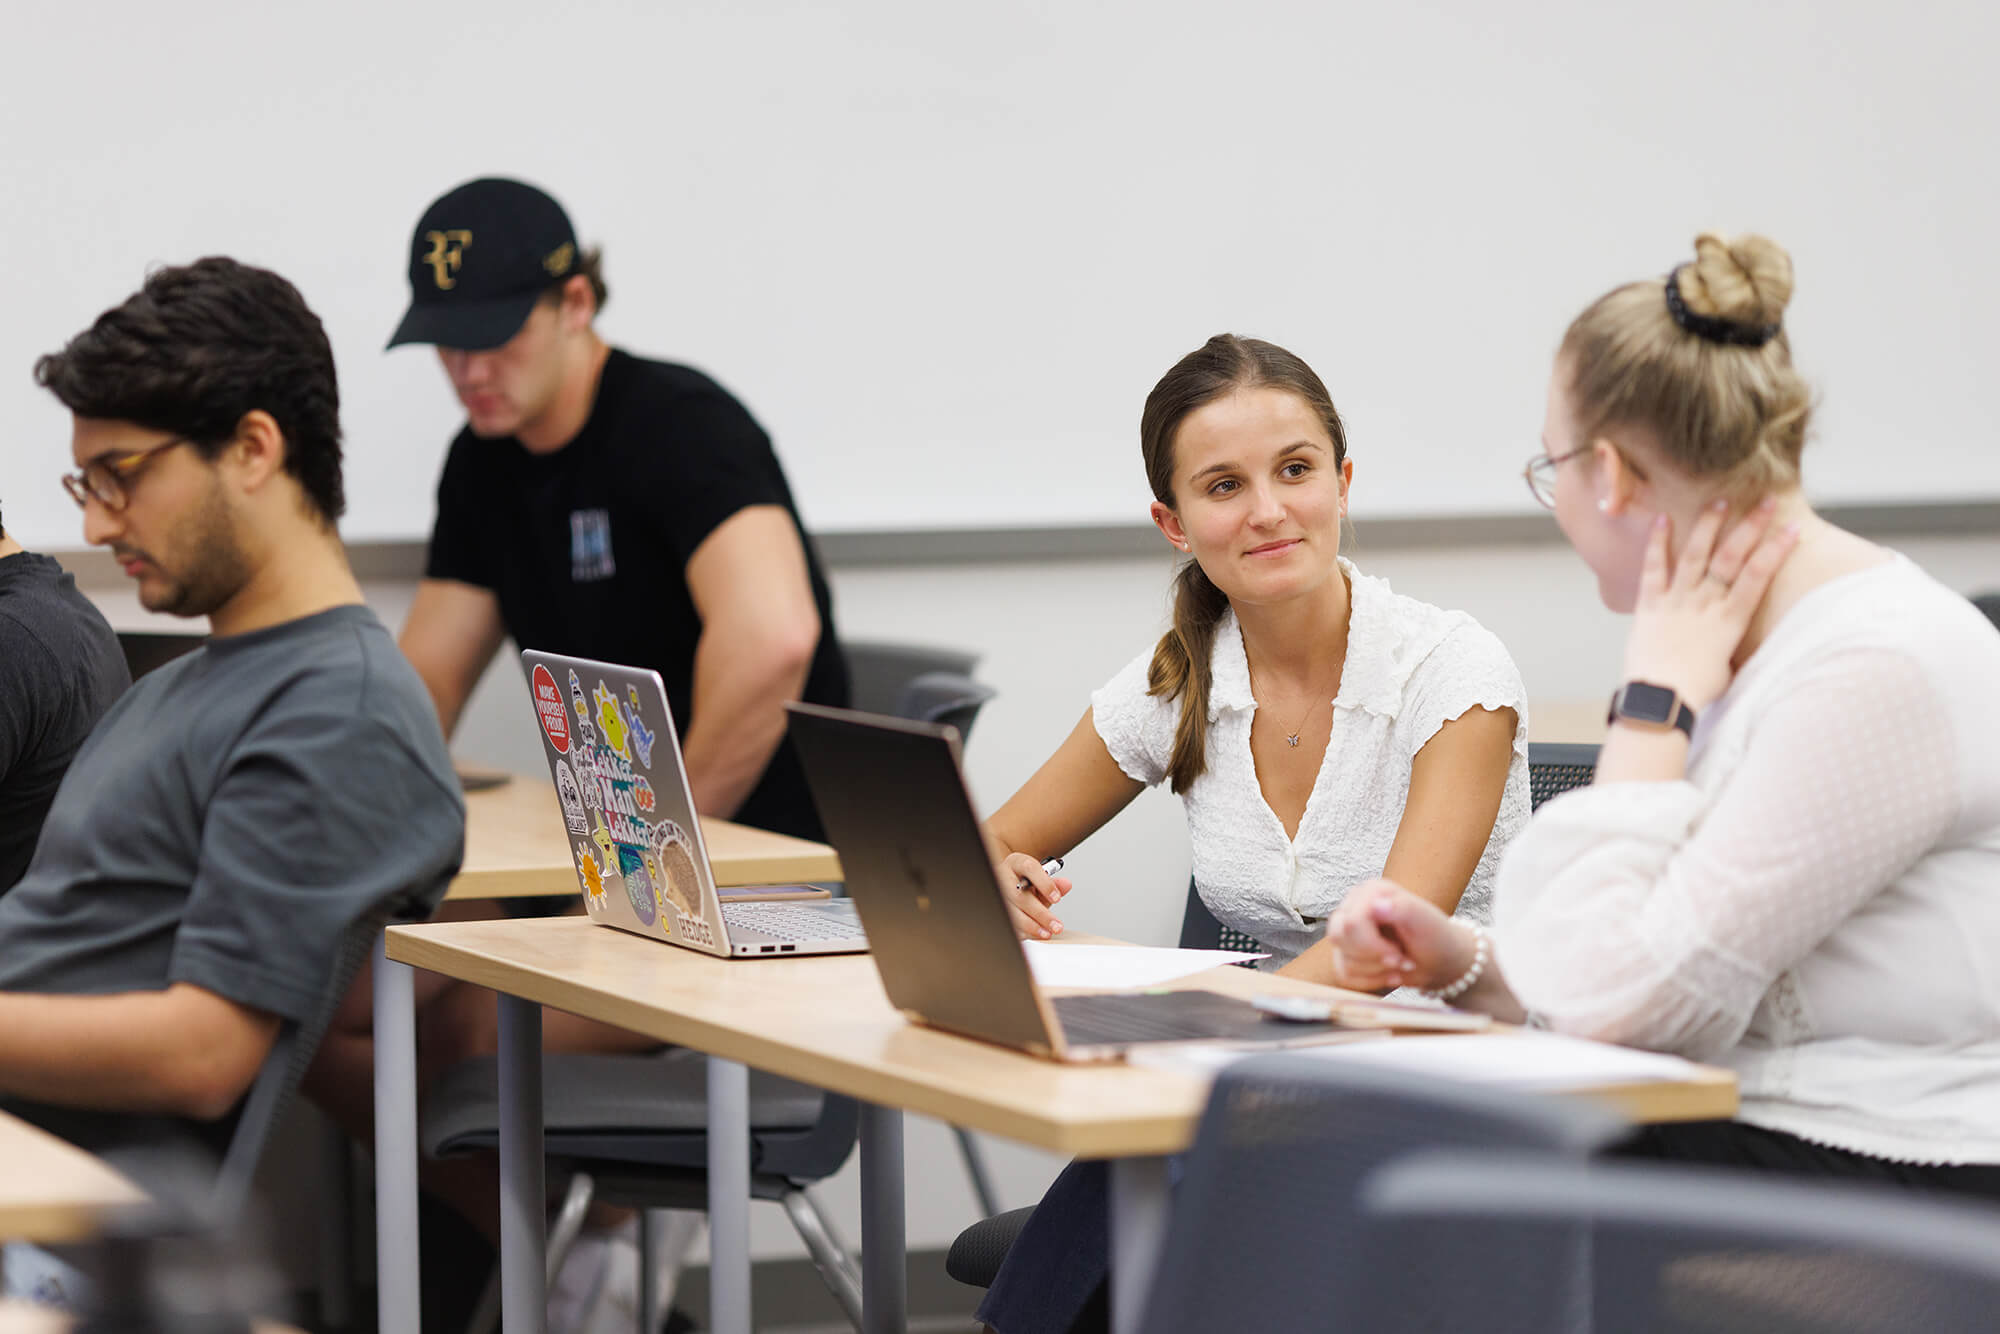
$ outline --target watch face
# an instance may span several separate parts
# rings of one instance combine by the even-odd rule
[[[1644,723],[1669,725],[1673,722],[1677,697],[1674,691],[1665,687],[1643,682],[1628,682],[1622,689],[1618,710],[1620,716]]]

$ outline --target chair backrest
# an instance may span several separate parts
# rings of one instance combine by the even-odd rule
[[[1566,791],[1591,784],[1599,753],[1599,745],[1593,744],[1530,742],[1529,754],[1531,809],[1538,808],[1547,800]]]
[[[932,671],[915,676],[906,683],[894,711],[896,716],[926,722],[947,724],[957,729],[962,739],[967,737],[980,710],[996,693],[994,689],[958,672]]]
[[[927,673],[942,672],[968,676],[978,661],[977,653],[940,647],[877,641],[843,639],[842,645],[848,661],[851,705],[857,710],[901,717],[899,708],[905,689],[914,679]]]
[[[1687,1165],[1566,1161],[1458,1152],[1410,1156],[1375,1173],[1361,1190],[1363,1226],[1408,1257],[1395,1276],[1363,1274],[1354,1300],[1389,1323],[1364,1321],[1356,1327],[1395,1330],[1411,1284],[1438,1296],[1426,1315],[1441,1328],[1465,1327],[1502,1332],[1531,1328],[1529,1315],[1496,1306],[1487,1243],[1499,1237],[1530,1244],[1587,1225],[1591,1259],[1589,1328],[1596,1334],[1692,1330],[1754,1330],[1780,1334],[1884,1334],[1912,1330],[1949,1334],[2000,1328],[2000,1211],[1885,1187],[1795,1181]]]
[[[148,672],[203,645],[208,637],[204,634],[143,631],[117,631],[116,637],[128,667],[129,676],[135,681]]]
[[[335,1012],[394,911],[391,904],[350,925],[340,942],[327,983],[313,1014],[304,1023],[285,1023],[238,1110],[235,1129],[223,1154],[209,1202],[210,1216],[218,1226],[238,1218],[249,1199],[257,1164],[273,1129],[285,1114]]]
[[[1591,783],[1599,751],[1597,744],[1531,743],[1529,749],[1531,807],[1537,808],[1547,799],[1570,789]],[[1265,948],[1251,936],[1223,925],[1206,908],[1191,877],[1179,940],[1181,948],[1227,949],[1260,952]]]
[[[1195,881],[1190,877],[1178,946],[1187,949],[1217,949],[1252,952],[1264,952],[1264,946],[1248,934],[1222,924],[1207,908],[1200,896]]]
[[[1216,1083],[1189,1155],[1141,1329],[1160,1334],[1242,1328],[1268,1332],[1371,1328],[1365,1322],[1348,1320],[1338,1301],[1355,1282],[1345,1271],[1360,1260],[1357,1190],[1373,1168],[1421,1147],[1443,1145],[1519,1148],[1579,1158],[1599,1148],[1621,1130],[1617,1119],[1594,1105],[1414,1076],[1295,1052],[1250,1057],[1225,1068]]]

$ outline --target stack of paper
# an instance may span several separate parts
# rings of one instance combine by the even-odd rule
[[[1130,990],[1156,986],[1222,965],[1268,957],[1264,954],[1228,951],[1024,941],[1024,949],[1036,982],[1044,988],[1085,988],[1102,991]]]

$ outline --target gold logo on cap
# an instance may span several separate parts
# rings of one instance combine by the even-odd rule
[[[568,271],[574,258],[574,244],[565,242],[547,256],[543,262],[546,271],[552,276],[560,276]]]
[[[456,286],[455,273],[462,264],[463,250],[472,243],[472,232],[462,229],[426,231],[426,237],[431,243],[431,250],[422,257],[422,262],[430,264],[433,268],[436,285],[440,290],[448,290]]]

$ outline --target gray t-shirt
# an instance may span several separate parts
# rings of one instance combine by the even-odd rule
[[[405,918],[425,917],[439,901],[463,854],[464,806],[427,691],[380,622],[365,607],[345,606],[259,631],[219,639],[144,676],[115,704],[75,758],[50,810],[34,859],[21,882],[0,900],[0,990],[80,995],[155,990],[183,981],[287,1020],[305,1019],[321,999],[342,934],[383,903]],[[15,1107],[90,1149],[130,1141],[136,1122],[153,1120]]]
[[[18,881],[28,865],[44,819],[66,769],[93,726],[130,683],[125,661],[111,627],[56,560],[43,555],[23,551],[0,559],[0,893]]]

